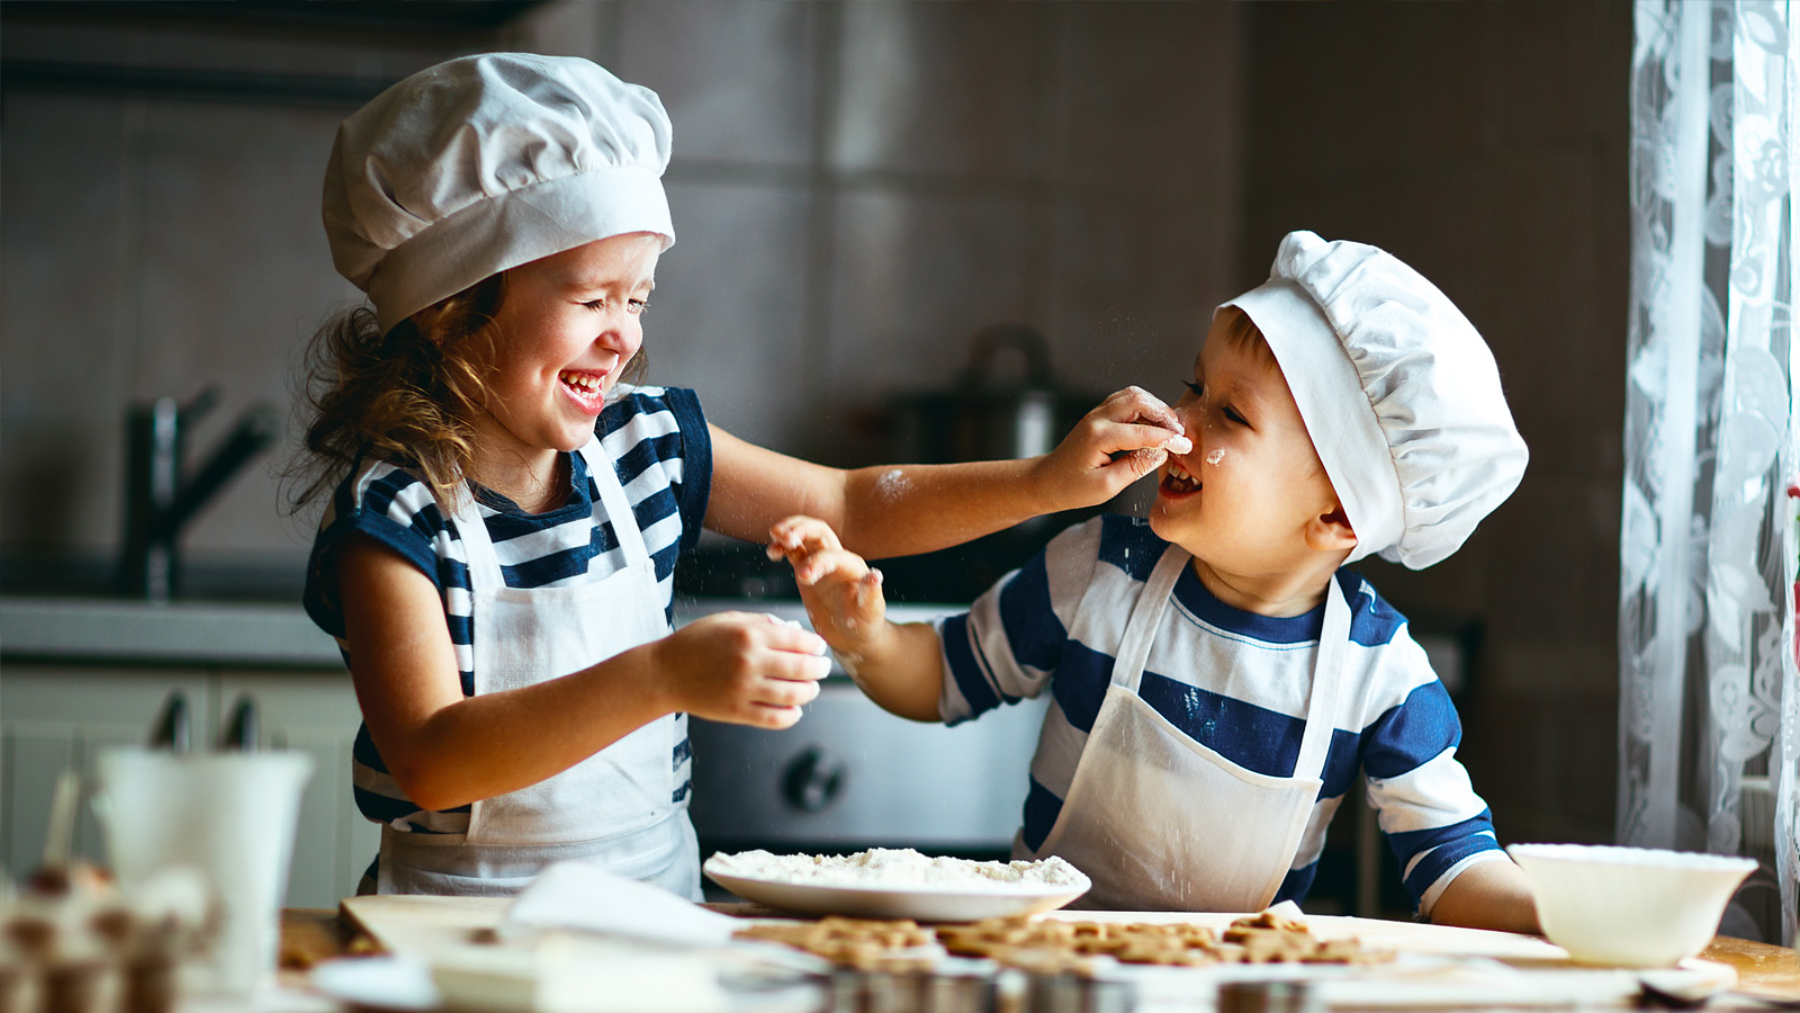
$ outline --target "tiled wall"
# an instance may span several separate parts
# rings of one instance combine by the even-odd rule
[[[1612,0],[1571,0],[1557,3],[1256,5],[1252,22],[1246,207],[1241,262],[1246,277],[1265,273],[1281,234],[1294,227],[1374,243],[1408,260],[1455,300],[1491,343],[1532,460],[1520,488],[1451,559],[1419,574],[1376,562],[1363,567],[1385,595],[1414,617],[1482,617],[1486,634],[1463,710],[1465,760],[1493,808],[1504,840],[1611,840],[1616,759],[1618,539],[1629,235],[1626,200],[1631,9]]]
[[[870,413],[896,394],[950,385],[976,328],[1002,320],[1030,322],[1048,334],[1060,380],[1096,396],[1133,381],[1172,395],[1206,310],[1229,293],[1238,229],[1243,10],[1233,5],[661,3],[545,3],[488,45],[590,56],[660,93],[674,121],[674,160],[665,179],[680,241],[663,259],[646,332],[653,381],[697,387],[713,421],[753,442],[839,464],[876,463],[885,445]],[[319,181],[335,125],[354,105],[231,102],[24,85],[5,91],[0,283],[0,552],[111,553],[120,529],[121,415],[130,402],[222,383],[225,400],[193,435],[203,453],[252,400],[287,404],[297,349],[325,312],[357,294],[332,273],[317,215]],[[401,50],[386,40],[267,29],[163,31],[154,18],[109,26],[8,25],[4,55],[397,78],[468,45],[416,36]],[[304,522],[282,518],[269,460],[238,479],[197,521],[188,540],[194,559],[298,560],[307,541]]]
[[[36,85],[9,81],[3,107],[4,150],[0,169],[0,553],[90,561],[116,551],[122,521],[124,416],[129,405],[169,394],[185,401],[216,383],[222,400],[192,431],[190,455],[202,460],[250,404],[267,400],[287,415],[292,361],[324,312],[358,294],[332,272],[317,209],[320,180],[336,124],[351,108],[314,101],[257,102],[232,93],[131,93],[96,85]],[[0,57],[9,63],[85,64],[395,79],[450,52],[438,46],[369,46],[321,32],[199,31],[165,26],[152,18],[109,23],[7,21]],[[304,534],[280,514],[271,454],[237,477],[196,519],[189,542],[199,555],[256,562],[303,559]]]

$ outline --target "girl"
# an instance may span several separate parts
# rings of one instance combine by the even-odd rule
[[[339,639],[365,719],[353,754],[357,804],[384,828],[380,853],[361,891],[512,894],[549,861],[583,858],[698,899],[698,856],[688,806],[687,714],[772,728],[793,725],[829,668],[822,639],[764,616],[725,613],[670,632],[672,568],[701,528],[757,540],[781,517],[802,512],[827,519],[857,551],[876,558],[939,549],[1045,512],[1102,503],[1186,443],[1167,407],[1135,388],[1108,398],[1051,454],[1035,460],[844,471],[810,464],[744,443],[707,424],[692,391],[636,385],[642,319],[659,257],[675,240],[660,179],[669,157],[669,123],[656,96],[581,59],[491,53],[447,62],[398,83],[342,124],[326,175],[323,216],[336,267],[373,302],[328,324],[315,342],[306,501],[331,491],[311,559],[305,603],[316,622]]]

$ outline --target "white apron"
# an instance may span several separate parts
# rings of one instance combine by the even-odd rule
[[[1316,802],[1333,726],[1351,615],[1334,575],[1330,582],[1302,742],[1292,778],[1273,777],[1244,769],[1178,729],[1137,695],[1146,659],[1176,581],[1192,556],[1172,544],[1158,561],[1127,624],[1106,695],[1084,747],[1062,810],[1036,857],[1057,854],[1088,874],[1095,885],[1077,904],[1097,909],[1253,912],[1268,907],[1289,870]]]
[[[384,826],[379,866],[378,892],[466,895],[511,895],[554,860],[583,859],[697,901],[701,898],[697,842],[684,799],[674,802],[674,748],[687,734],[685,714],[657,719],[566,770],[534,785],[473,803],[467,836],[396,832]],[[468,559],[472,602],[474,689],[478,695],[531,685],[575,671],[669,634],[651,559],[611,462],[595,438],[580,450],[597,489],[596,514],[611,521],[625,558],[624,568],[595,584],[522,590],[506,586],[487,529],[470,495],[454,519]]]

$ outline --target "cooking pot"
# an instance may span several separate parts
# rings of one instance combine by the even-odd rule
[[[1030,325],[1002,323],[983,328],[970,339],[968,360],[952,389],[901,394],[891,400],[888,412],[888,449],[890,460],[933,463],[1032,457],[1050,451],[1070,426],[1097,403],[1099,398],[1062,390],[1056,385],[1047,339]],[[1017,357],[1021,366],[1009,374],[1000,367],[1002,358]]]

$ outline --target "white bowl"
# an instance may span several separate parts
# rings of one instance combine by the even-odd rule
[[[1724,911],[1736,888],[1758,864],[1747,857],[1616,846],[1564,844],[1513,844],[1506,848],[1531,883],[1541,927],[1549,940],[1565,949],[1579,963],[1635,967],[1668,967],[1700,952],[1715,936]]]

